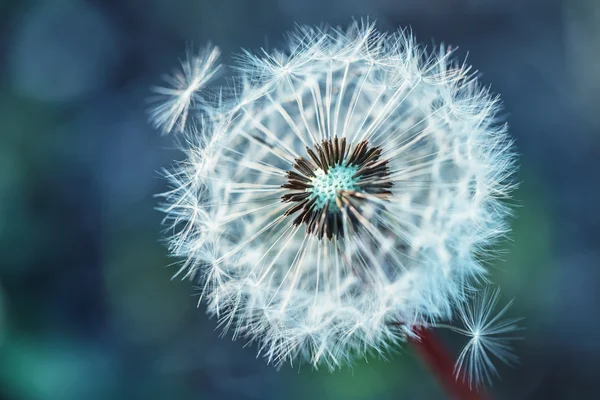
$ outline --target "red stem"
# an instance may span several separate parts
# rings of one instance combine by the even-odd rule
[[[439,382],[452,398],[458,400],[484,400],[487,398],[483,394],[470,389],[463,376],[456,377],[454,371],[454,361],[448,352],[442,344],[431,331],[423,328],[415,328],[416,339],[411,339],[412,344],[420,356],[422,360],[437,377]]]

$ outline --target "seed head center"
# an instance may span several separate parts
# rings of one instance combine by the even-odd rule
[[[316,176],[311,180],[311,188],[306,190],[310,193],[310,199],[315,199],[316,202],[315,207],[322,210],[328,203],[330,211],[338,208],[335,201],[339,191],[357,190],[358,186],[356,184],[359,179],[354,177],[359,167],[355,165],[346,166],[339,164],[330,168],[325,173],[321,168],[314,172]]]
[[[387,159],[380,159],[383,152],[382,147],[369,145],[368,141],[364,140],[355,144],[347,142],[346,138],[339,139],[335,137],[315,144],[312,148],[306,147],[307,157],[297,157],[291,169],[286,172],[287,182],[280,187],[287,190],[282,196],[282,201],[291,204],[283,215],[288,216],[294,215],[293,225],[306,224],[306,233],[315,235],[320,239],[325,238],[344,237],[346,228],[355,229],[358,225],[358,215],[363,209],[362,203],[375,199],[379,208],[382,208],[381,201],[385,201],[391,194],[392,183]]]

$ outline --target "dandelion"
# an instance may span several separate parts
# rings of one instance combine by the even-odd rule
[[[409,31],[387,34],[377,32],[373,25],[354,23],[349,30],[300,28],[289,37],[289,50],[254,55],[247,51],[238,58],[237,73],[225,96],[203,100],[202,113],[184,129],[183,143],[187,157],[166,174],[173,188],[164,195],[165,220],[170,229],[170,251],[185,260],[178,274],[199,281],[202,298],[225,332],[258,343],[259,352],[273,364],[301,361],[333,369],[371,353],[385,357],[389,350],[435,322],[450,320],[454,306],[461,303],[486,273],[481,261],[493,240],[507,232],[506,217],[509,212],[503,201],[510,194],[514,159],[505,125],[498,122],[499,99],[478,84],[470,66],[452,61],[452,51],[442,46],[430,53],[416,43]],[[172,128],[174,118],[188,98],[182,94],[156,109],[153,119]]]
[[[470,338],[458,357],[454,374],[458,377],[462,376],[468,380],[469,387],[477,386],[483,383],[492,384],[492,375],[498,376],[498,372],[492,361],[492,356],[509,365],[514,364],[519,361],[511,346],[511,342],[522,338],[515,336],[506,336],[523,329],[517,324],[521,318],[502,319],[512,304],[512,300],[497,313],[493,314],[499,299],[500,289],[492,290],[487,289],[477,294],[474,300],[458,308],[458,314],[465,328],[446,326],[448,328]]]
[[[221,52],[218,48],[209,47],[194,55],[190,49],[188,52],[187,58],[181,62],[181,70],[177,70],[171,75],[166,75],[164,79],[168,86],[157,86],[152,89],[157,95],[155,100],[159,103],[151,112],[151,119],[155,126],[165,133],[169,133],[174,130],[182,132],[185,128],[190,108],[195,100],[201,100],[198,93],[219,70],[219,66],[214,66]]]

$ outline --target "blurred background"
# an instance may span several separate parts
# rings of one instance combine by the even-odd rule
[[[519,190],[515,193],[516,213],[511,240],[498,245],[507,251],[491,265],[493,280],[502,286],[503,302],[516,298],[509,315],[525,317],[525,339],[516,347],[522,363],[514,368],[500,367],[501,378],[488,391],[493,399],[596,399],[600,374],[600,212],[600,0],[5,0],[0,2],[0,400],[194,399],[445,399],[435,380],[408,347],[386,361],[372,359],[334,373],[287,366],[278,371],[255,358],[256,348],[219,337],[214,321],[207,318],[189,282],[171,281],[172,261],[160,241],[160,218],[153,195],[166,189],[157,171],[182,155],[174,150],[173,137],[161,137],[147,122],[149,87],[176,66],[188,42],[199,46],[209,41],[223,48],[226,63],[242,47],[251,49],[283,47],[283,34],[298,24],[348,25],[352,17],[371,16],[383,31],[411,26],[419,41],[426,44],[445,42],[459,47],[458,53],[482,72],[481,80],[503,96],[505,113],[520,154]],[[442,340],[456,354],[464,339],[442,331]]]

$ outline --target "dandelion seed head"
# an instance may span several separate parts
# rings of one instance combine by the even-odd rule
[[[505,127],[496,118],[500,100],[478,84],[469,66],[452,61],[452,52],[444,47],[427,53],[406,30],[392,35],[377,32],[372,24],[354,23],[348,30],[300,28],[290,35],[288,50],[256,53],[245,52],[238,57],[237,74],[217,101],[189,95],[189,82],[173,93],[153,117],[157,125],[182,129],[187,158],[165,174],[173,186],[163,197],[172,253],[184,260],[178,276],[196,279],[208,309],[226,333],[258,343],[259,352],[272,364],[306,361],[317,367],[335,368],[371,353],[384,357],[390,349],[412,335],[413,328],[451,317],[451,310],[486,272],[480,261],[493,240],[507,232],[505,217],[510,213],[503,200],[510,195],[514,158]],[[185,122],[190,98],[202,104],[194,123]],[[200,70],[213,71],[214,58],[209,50],[199,62]],[[204,72],[201,84],[205,85],[211,72]]]

